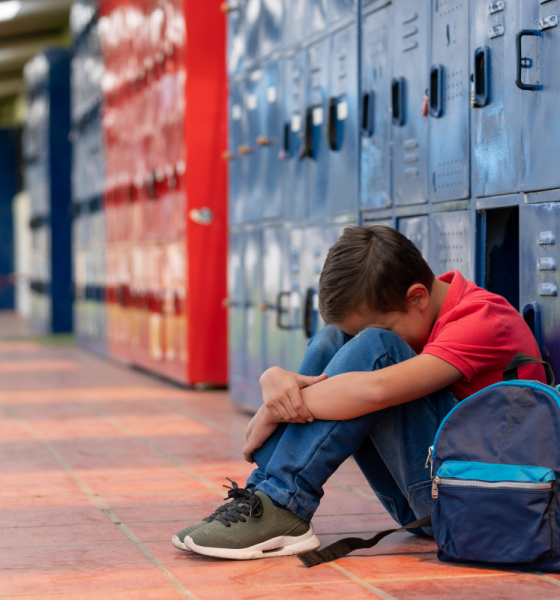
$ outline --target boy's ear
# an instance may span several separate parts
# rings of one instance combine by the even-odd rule
[[[416,283],[409,288],[407,292],[407,302],[416,307],[419,311],[425,311],[429,304],[429,292],[424,284]]]

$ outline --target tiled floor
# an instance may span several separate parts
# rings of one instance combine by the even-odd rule
[[[510,599],[545,600],[560,599],[560,576],[511,573],[437,562],[433,541],[406,534],[393,535],[372,550],[308,570],[294,557],[243,562],[214,560],[176,551],[168,540],[179,529],[208,515],[223,499],[225,476],[243,483],[251,467],[240,458],[247,417],[231,407],[226,392],[188,392],[65,345],[5,339],[26,334],[24,325],[9,314],[0,316],[0,408],[0,599],[11,600],[18,598],[74,600],[200,600],[297,598],[335,600],[342,597],[396,599]],[[347,462],[327,485],[326,496],[313,523],[325,545],[349,533],[369,534],[393,525],[351,460]]]

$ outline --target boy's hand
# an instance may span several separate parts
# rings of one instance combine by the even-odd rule
[[[243,452],[244,458],[248,462],[253,464],[252,453],[263,445],[268,438],[272,435],[278,426],[279,422],[264,405],[262,406],[253,418],[249,424],[246,431],[246,441]]]
[[[276,413],[283,422],[300,423],[313,422],[313,417],[304,405],[300,390],[326,379],[326,374],[314,377],[301,375],[287,371],[279,367],[272,367],[263,373],[259,381],[262,391],[263,402],[267,409]]]

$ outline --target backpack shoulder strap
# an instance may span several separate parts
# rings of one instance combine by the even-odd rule
[[[555,376],[551,366],[549,363],[537,358],[518,352],[510,362],[503,373],[503,381],[518,380],[518,368],[529,364],[541,364],[544,366],[549,385],[554,386],[555,384]]]
[[[387,530],[377,533],[373,538],[367,539],[353,537],[340,540],[320,550],[310,552],[303,554],[297,556],[306,567],[311,567],[345,557],[346,555],[355,550],[369,548],[374,546],[387,536],[393,533],[399,532],[403,532],[407,530],[431,526],[431,515],[430,515],[400,528]]]

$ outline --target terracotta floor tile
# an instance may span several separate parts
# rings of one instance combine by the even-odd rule
[[[111,566],[81,566],[74,568],[63,568],[51,569],[37,568],[30,570],[9,570],[0,571],[0,589],[3,595],[16,595],[49,593],[96,592],[100,591],[165,588],[168,584],[159,572],[151,565],[121,565],[117,567]]]
[[[108,522],[107,518],[96,508],[86,506],[91,504],[89,500],[86,500],[87,504],[82,508],[75,507],[67,504],[65,508],[38,508],[34,507],[22,508],[9,508],[0,510],[0,528],[8,528],[19,527],[23,528],[34,527],[47,527],[81,525],[90,525],[95,524],[106,525]],[[0,546],[4,540],[3,537],[5,533],[3,530],[0,534]]]
[[[32,600],[178,600],[183,597],[177,592],[170,588],[160,588],[162,589],[144,590],[120,590],[92,593],[87,592],[83,593],[43,594],[37,596],[33,595]],[[22,600],[22,596],[3,596],[3,600]]]
[[[171,537],[169,540],[158,542],[146,542],[146,545],[162,564],[167,565],[174,564],[184,564],[186,560],[190,559],[193,556],[191,552],[179,550],[173,547],[171,543]]]
[[[242,460],[232,461],[233,462],[220,463],[209,465],[197,465],[192,467],[193,471],[220,487],[225,484],[230,485],[226,478],[236,481],[240,486],[244,486],[247,479],[255,467]]]
[[[37,472],[0,474],[0,498],[19,496],[60,495],[65,495],[76,494],[80,492],[79,488],[70,476],[64,472],[46,471],[42,471]]]
[[[204,513],[210,509],[210,513],[218,506],[222,504],[225,496],[218,492],[208,491],[206,492],[191,492],[185,493],[179,492],[155,494],[155,493],[142,494],[114,495],[108,494],[103,496],[104,500],[113,508],[117,514],[127,516],[126,520],[131,521],[143,520],[135,518],[139,513],[133,512],[129,513],[123,512],[127,510],[138,510],[142,511],[145,509],[164,510],[168,507],[176,509],[185,507],[185,510],[189,512],[199,508]]]
[[[174,414],[170,415],[137,415],[127,416],[123,415],[116,417],[116,421],[134,434],[143,437],[152,437],[172,435],[195,436],[207,435],[212,433],[213,429],[206,425],[180,414]]]
[[[43,361],[4,361],[0,362],[0,373],[6,374],[9,373],[47,372],[76,370],[80,368],[76,363],[68,361],[45,360]]]
[[[127,540],[122,534],[99,510],[98,512],[106,521],[93,524],[83,524],[73,525],[67,524],[55,526],[30,527],[20,521],[18,527],[7,528],[0,530],[0,548],[28,547],[32,539],[33,546],[53,546],[106,543],[111,542],[123,542]]]
[[[33,511],[39,509],[50,509],[54,508],[65,507],[64,510],[78,508],[78,507],[91,508],[91,502],[84,494],[78,495],[47,496],[29,497],[0,498],[0,508],[4,512],[9,513],[11,509],[16,509],[24,511],[28,510]]]
[[[347,581],[345,576],[328,565],[320,565],[311,569],[304,567],[297,557],[270,558],[253,561],[226,561],[204,557],[184,552],[184,560],[166,566],[183,584],[195,593],[198,588],[219,587],[237,588],[237,586],[270,585],[279,585],[287,583],[303,583]]]
[[[199,520],[192,520],[191,519],[177,522],[153,523],[143,523],[127,524],[128,528],[143,542],[170,542],[171,539],[177,532],[185,527],[196,524]]]
[[[395,533],[385,538],[375,547],[354,552],[349,556],[373,556],[393,554],[423,554],[428,553],[435,554],[437,551],[437,545],[433,539],[429,537],[421,537],[406,533]],[[346,537],[354,536],[357,534],[351,533],[350,535],[346,534],[330,535],[318,534],[323,548],[337,541]],[[375,535],[374,531],[367,533],[360,532],[357,536],[368,539]],[[372,562],[372,566],[376,563]]]
[[[0,419],[0,439],[4,442],[10,440],[33,440],[32,436],[24,429],[20,425],[16,420],[9,418]]]
[[[146,560],[142,555],[132,544],[127,542],[119,543],[96,544],[90,545],[85,539],[82,545],[44,547],[35,545],[35,539],[31,538],[27,547],[19,548],[0,548],[0,569],[33,569],[112,565],[138,565],[145,564]],[[5,591],[0,584],[0,590]]]
[[[499,576],[446,579],[438,579],[418,581],[378,582],[374,585],[399,600],[447,600],[451,598],[455,600],[471,600],[475,598],[479,600],[548,600],[560,597],[560,587],[532,575],[503,575]]]
[[[63,440],[89,438],[98,438],[98,444],[103,444],[102,438],[107,438],[111,439],[126,436],[119,428],[111,424],[104,419],[90,416],[79,418],[37,419],[31,422],[34,431],[41,439],[48,440],[55,440],[59,439]]]
[[[39,344],[32,342],[24,342],[11,341],[7,342],[0,342],[0,353],[21,353],[36,352],[41,348]]]
[[[385,511],[384,513],[360,515],[345,515],[315,516],[312,520],[316,534],[359,533],[364,532],[379,531],[399,526]]]

